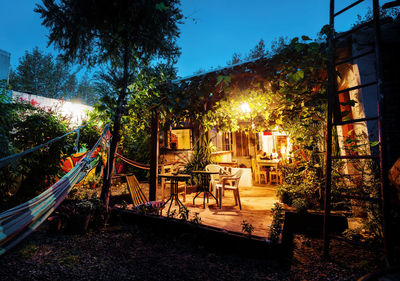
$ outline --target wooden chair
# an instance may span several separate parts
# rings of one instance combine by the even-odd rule
[[[252,168],[254,176],[254,178],[255,182],[261,184],[261,176],[265,177],[264,178],[264,182],[267,183],[267,171],[261,170],[260,171],[260,167],[257,163],[257,162],[255,158],[252,158]]]
[[[282,184],[283,182],[282,172],[281,172],[278,167],[277,169],[272,170],[272,168],[269,172],[269,182],[271,183]]]
[[[216,184],[216,191],[219,202],[219,207],[221,210],[222,204],[222,199],[223,191],[226,190],[232,190],[234,195],[235,203],[235,205],[239,205],[240,210],[242,209],[241,206],[240,196],[239,191],[239,184],[242,173],[242,170],[238,170],[234,176],[230,177],[224,177],[221,179],[221,183]]]

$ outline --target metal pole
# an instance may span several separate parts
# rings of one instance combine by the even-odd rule
[[[328,53],[329,57],[328,72],[328,98],[327,121],[326,151],[326,183],[325,187],[324,210],[323,241],[324,239],[323,251],[323,255],[325,258],[329,258],[329,224],[331,192],[331,181],[332,159],[332,123],[333,101],[334,95],[336,91],[335,84],[335,68],[334,64],[335,60],[334,23],[334,0],[330,0],[330,30],[328,36]]]

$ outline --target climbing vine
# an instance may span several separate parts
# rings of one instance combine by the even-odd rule
[[[294,161],[283,171],[288,171],[285,183],[282,188],[284,194],[288,190],[294,191],[293,187],[301,181],[303,193],[295,197],[309,198],[307,205],[318,205],[319,198],[323,184],[324,150],[324,138],[326,114],[326,65],[325,44],[312,41],[304,35],[302,38],[295,38],[288,43],[284,43],[276,49],[276,53],[268,58],[261,58],[244,64],[240,67],[215,72],[214,76],[205,74],[195,77],[189,81],[182,81],[179,89],[188,96],[190,117],[196,120],[207,130],[214,128],[221,131],[238,131],[259,132],[277,129],[287,132],[291,140],[293,149],[292,154]],[[247,108],[242,108],[245,103]]]

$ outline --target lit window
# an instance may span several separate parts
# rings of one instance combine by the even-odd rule
[[[168,140],[169,146],[172,149],[184,150],[186,149],[188,150],[192,148],[192,130],[190,129],[174,129],[169,132],[168,136]]]

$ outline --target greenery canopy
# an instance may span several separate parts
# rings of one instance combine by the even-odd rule
[[[138,60],[149,60],[155,57],[170,60],[179,55],[179,50],[176,44],[176,38],[179,33],[177,23],[182,17],[181,12],[177,7],[179,0],[157,1],[158,0],[140,1],[118,0],[91,0],[87,1],[71,0],[56,1],[52,0],[43,0],[43,6],[37,5],[35,12],[40,13],[44,24],[50,31],[49,44],[53,44],[63,52],[63,58],[69,61],[76,58],[80,63],[88,61],[92,64],[98,62],[110,62],[115,65],[120,66],[125,58],[130,62]]]
[[[113,125],[110,152],[111,157],[107,160],[111,163],[111,171],[113,171],[114,157],[121,138],[121,120],[127,113],[127,97],[133,94],[128,88],[131,83],[135,82],[141,67],[147,65],[152,59],[164,59],[169,63],[173,62],[180,53],[175,41],[179,34],[178,23],[182,18],[181,12],[179,8],[180,0],[166,0],[161,2],[157,0],[140,1],[120,0],[90,0],[86,1],[74,0],[43,0],[43,6],[38,5],[35,11],[41,14],[43,25],[50,29],[49,44],[53,44],[62,51],[65,60],[69,61],[88,62],[91,66],[95,63],[107,63],[110,71],[114,73],[112,89],[118,93],[115,98],[111,97],[110,101]],[[102,197],[108,207],[111,177],[105,177],[102,193]]]
[[[305,126],[313,124],[317,121],[321,122],[325,121],[326,91],[326,61],[324,45],[316,42],[306,42],[310,39],[304,36],[301,41],[297,37],[289,43],[282,45],[273,56],[260,58],[224,69],[198,75],[188,79],[174,81],[170,85],[168,93],[172,111],[176,109],[178,101],[183,104],[182,98],[189,100],[186,111],[187,117],[200,122],[207,129],[216,128],[220,130],[235,131],[240,130],[257,131],[270,130],[277,126],[288,131],[296,123]],[[243,113],[240,109],[240,105],[247,102],[251,111]]]

